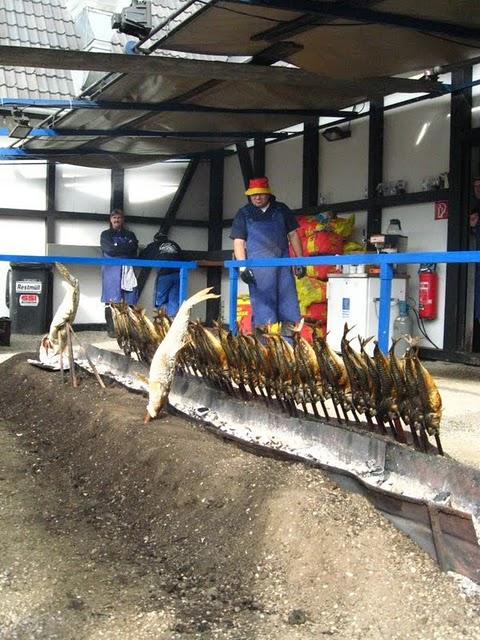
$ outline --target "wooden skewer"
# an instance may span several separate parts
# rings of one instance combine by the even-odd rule
[[[67,331],[67,339],[69,360],[70,370],[70,379],[73,387],[76,388],[78,387],[78,383],[77,378],[75,372],[75,364],[73,354],[73,346],[72,341],[71,328],[70,323],[66,323]]]
[[[78,343],[83,349],[87,360],[98,382],[102,388],[106,388],[106,386],[100,376],[96,367],[93,362],[88,355],[85,348],[83,346],[77,336],[70,324],[69,327],[71,333],[75,338]]]

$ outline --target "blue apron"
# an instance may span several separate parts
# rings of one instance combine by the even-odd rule
[[[253,327],[257,327],[272,323],[297,323],[300,319],[300,314],[294,278],[291,267],[274,267],[270,268],[253,268],[256,284],[249,285]],[[274,209],[271,217],[264,220],[254,219],[247,215],[247,234],[246,247],[248,259],[276,257],[289,257],[287,232],[282,211]]]

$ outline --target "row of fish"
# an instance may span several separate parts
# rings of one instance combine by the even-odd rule
[[[199,322],[185,322],[184,348],[177,348],[176,367],[181,371],[202,377],[229,394],[246,399],[259,396],[270,406],[277,405],[294,417],[302,411],[323,419],[360,426],[426,450],[432,449],[427,436],[434,436],[438,452],[442,453],[439,435],[442,406],[440,395],[433,379],[418,357],[418,344],[406,335],[409,347],[403,359],[396,356],[394,343],[388,355],[383,354],[376,343],[371,356],[365,349],[370,340],[359,337],[360,351],[353,349],[350,329],[345,325],[340,355],[331,349],[324,337],[314,332],[313,343],[309,343],[296,332],[291,343],[275,333],[266,332],[260,335],[234,335],[219,324],[212,328],[206,328]],[[152,322],[141,308],[124,305],[111,305],[118,343],[128,355],[134,353],[140,361],[151,363],[157,349],[169,332],[170,320],[158,312]]]

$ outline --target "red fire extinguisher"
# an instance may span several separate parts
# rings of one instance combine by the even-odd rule
[[[433,320],[437,318],[438,312],[438,275],[436,271],[436,264],[421,264],[419,270],[419,317],[425,320]]]

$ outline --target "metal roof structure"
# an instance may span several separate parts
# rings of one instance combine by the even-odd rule
[[[299,122],[309,115],[334,114],[357,102],[399,91],[438,93],[447,88],[432,80],[411,80],[395,77],[399,74],[474,60],[480,51],[480,6],[477,0],[382,0],[328,0],[221,0],[208,3],[185,3],[187,9],[200,4],[200,9],[169,29],[149,48],[217,56],[249,56],[250,63],[187,60],[155,55],[117,55],[71,52],[52,58],[45,48],[23,53],[23,59],[35,58],[38,64],[75,69],[108,70],[113,72],[88,96],[90,105],[71,104],[69,110],[46,124],[55,130],[55,135],[31,139],[22,145],[23,152],[57,156],[59,160],[95,166],[128,165],[152,162],[167,158],[208,153],[257,135],[266,135]],[[0,60],[18,61],[20,51],[0,47]],[[281,68],[271,65],[279,61],[285,61],[300,68]],[[175,20],[185,18],[180,12]]]

